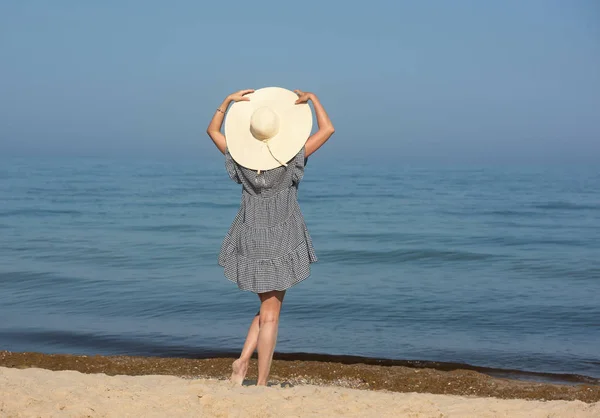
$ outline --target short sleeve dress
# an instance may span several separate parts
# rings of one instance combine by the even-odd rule
[[[226,149],[225,156],[225,165],[230,178],[243,186],[240,208],[222,243],[218,259],[219,264],[224,268],[225,277],[238,285],[240,289],[257,293],[262,293],[275,290],[285,290],[310,276],[310,264],[318,260],[298,202],[298,186],[303,177],[306,160],[304,147],[287,165],[260,172],[243,167],[236,163]]]

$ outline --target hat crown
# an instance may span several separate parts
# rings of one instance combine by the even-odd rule
[[[251,116],[250,125],[250,129],[253,136],[260,141],[265,141],[277,135],[279,128],[279,117],[270,107],[262,107],[255,110]]]

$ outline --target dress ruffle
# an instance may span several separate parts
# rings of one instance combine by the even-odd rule
[[[230,229],[223,242],[223,249],[232,246],[236,248],[237,253],[245,257],[260,259],[274,257],[279,257],[293,251],[299,245],[308,239],[304,233],[305,226],[302,217],[298,211],[294,211],[285,221],[277,225],[265,228],[258,228],[247,224],[238,219]]]
[[[237,253],[234,247],[230,246],[227,250],[228,254],[224,257],[223,262],[225,277],[238,285],[241,290],[251,291],[255,293],[262,293],[275,290],[285,290],[302,281],[310,276],[310,264],[317,261],[313,251],[304,242],[291,252],[278,258],[260,259],[249,258]]]

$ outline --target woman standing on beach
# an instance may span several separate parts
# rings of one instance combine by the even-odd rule
[[[307,158],[323,145],[334,132],[334,127],[316,95],[298,90],[293,92],[275,86],[258,90],[242,90],[228,96],[216,110],[207,131],[216,146],[225,156],[225,165],[230,178],[242,186],[242,199],[240,208],[222,244],[219,261],[227,278],[237,284],[240,289],[257,293],[261,303],[259,311],[251,323],[241,355],[233,364],[231,380],[242,385],[252,353],[258,348],[258,385],[266,385],[276,344],[280,311],[286,290],[310,276],[310,264],[317,261],[313,245],[297,201],[297,189],[302,178]],[[319,130],[311,136],[312,115],[308,101],[313,103]],[[226,112],[225,135],[221,130]]]

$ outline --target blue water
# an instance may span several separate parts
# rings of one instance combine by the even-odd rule
[[[299,199],[320,260],[313,268],[311,278],[288,291],[284,304],[277,351],[300,352],[456,362],[495,368],[600,376],[600,170],[593,167],[416,167],[386,164],[331,164],[318,156],[308,164]],[[198,356],[239,350],[259,300],[254,294],[239,291],[225,279],[216,261],[221,242],[240,202],[240,188],[228,179],[222,161],[117,159],[1,158],[0,163],[0,350],[64,353]]]

